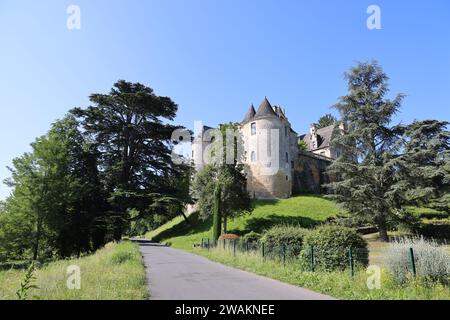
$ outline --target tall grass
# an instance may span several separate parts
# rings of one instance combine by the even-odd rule
[[[109,244],[104,248],[91,255],[77,259],[63,260],[51,263],[36,271],[36,284],[38,289],[31,289],[28,295],[30,299],[55,300],[135,300],[148,298],[148,289],[146,285],[145,272],[141,256],[137,245],[129,242],[123,242],[119,244]],[[0,271],[0,299],[16,299],[16,291],[20,288],[20,284],[25,272],[18,270]],[[79,266],[81,271],[81,290],[69,289],[66,284],[68,278],[67,267],[72,265]]]

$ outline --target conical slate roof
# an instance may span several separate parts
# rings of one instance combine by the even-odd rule
[[[246,115],[245,116],[244,121],[243,119],[242,123],[245,123],[252,120],[256,113],[255,109],[253,105],[254,104],[252,104],[249,109]]]
[[[259,107],[259,108],[255,115],[255,118],[259,117],[270,116],[277,116],[269,102],[266,97],[265,97],[260,106]]]

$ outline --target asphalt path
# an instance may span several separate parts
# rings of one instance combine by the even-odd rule
[[[138,241],[145,265],[150,294],[150,299],[157,300],[327,300],[333,298],[306,289],[240,270],[217,263],[200,256],[147,241]]]

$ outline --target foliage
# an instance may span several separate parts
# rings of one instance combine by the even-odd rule
[[[221,241],[225,240],[229,240],[231,241],[240,239],[239,238],[239,236],[235,234],[221,234],[221,235],[218,240],[222,240]]]
[[[368,265],[368,255],[367,242],[353,229],[345,227],[333,225],[323,225],[311,231],[304,237],[303,246],[300,258],[304,261],[311,261],[311,248],[313,248],[314,259],[314,263],[317,268],[322,270],[329,271],[339,269],[344,269],[349,267],[349,249],[351,248],[353,252],[353,258],[355,263],[364,266]]]
[[[444,284],[447,284],[450,276],[450,255],[433,240],[426,240],[423,238],[399,238],[390,244],[386,257],[386,263],[390,272],[400,284],[412,279],[412,268],[411,264],[410,247],[414,252],[416,272],[422,279],[426,280],[439,281]]]
[[[285,252],[287,257],[297,257],[300,253],[303,244],[303,240],[308,231],[306,229],[299,227],[287,225],[276,225],[264,232],[260,240],[260,244],[264,244],[264,249],[268,256],[280,256],[280,253]]]
[[[301,140],[299,140],[298,143],[298,147],[300,151],[307,151],[308,149],[308,147],[305,141]]]
[[[92,150],[90,143],[82,137],[74,118],[69,116],[53,124],[49,133],[33,142],[31,152],[13,160],[12,177],[7,182],[13,189],[12,196],[7,199],[3,213],[0,217],[0,255],[10,260],[25,259],[48,259],[57,256],[63,257],[90,251],[96,249],[104,244],[107,230],[107,221],[106,202],[96,165],[96,155]]]
[[[239,238],[242,245],[247,243],[254,244],[258,243],[260,240],[262,236],[262,234],[252,231]]]
[[[36,280],[35,273],[35,266],[34,262],[32,262],[29,267],[25,274],[24,278],[20,285],[20,289],[16,292],[16,294],[19,300],[26,300],[28,296],[29,291],[32,289],[38,289],[39,287],[34,284]]]
[[[397,226],[399,222],[408,223],[410,216],[404,208],[407,205],[422,205],[429,202],[441,193],[445,183],[442,167],[448,161],[449,133],[444,130],[447,123],[431,120],[414,123],[408,126],[391,126],[392,117],[398,112],[404,95],[399,93],[392,101],[384,97],[388,92],[388,77],[377,63],[360,63],[345,75],[349,91],[348,95],[341,97],[339,103],[334,106],[340,113],[343,121],[348,125],[345,135],[334,135],[331,145],[342,151],[342,156],[331,164],[328,171],[329,175],[335,178],[333,182],[327,185],[330,192],[330,198],[341,204],[344,208],[358,224],[372,223],[377,226],[383,241],[388,241],[387,229],[391,226]]]
[[[214,194],[217,186],[221,188],[221,194],[220,205],[223,222],[223,232],[227,233],[227,224],[228,218],[235,217],[251,210],[252,202],[247,190],[247,181],[243,165],[239,164],[237,159],[238,155],[237,148],[237,138],[234,142],[234,146],[235,154],[234,163],[225,163],[225,161],[218,161],[208,164],[199,172],[195,175],[192,189],[194,196],[197,200],[197,204],[201,215],[205,219],[214,212]],[[236,128],[236,125],[229,124],[221,126],[221,135],[225,136],[225,130],[232,128]],[[217,148],[223,147],[222,143],[227,144],[226,138],[215,140],[219,144]],[[219,152],[215,156],[220,157]],[[224,153],[223,157],[227,156]]]
[[[100,154],[99,165],[103,174],[103,182],[109,195],[109,202],[112,208],[114,239],[119,240],[129,226],[129,209],[136,209],[140,214],[135,219],[162,212],[172,216],[178,215],[183,209],[184,205],[190,201],[188,194],[188,178],[186,166],[176,164],[171,160],[172,133],[181,127],[162,122],[165,120],[171,121],[175,118],[178,107],[170,98],[155,95],[152,89],[139,83],[132,83],[121,80],[115,83],[109,94],[91,94],[90,101],[94,104],[86,109],[76,108],[70,112],[80,119],[85,133],[94,142]]]
[[[333,125],[337,123],[337,118],[335,117],[331,114],[325,114],[325,115],[319,118],[317,125],[317,129],[325,128],[326,127]]]

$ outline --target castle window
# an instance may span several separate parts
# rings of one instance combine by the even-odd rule
[[[255,162],[256,160],[256,153],[257,152],[253,151],[251,153],[251,162]]]
[[[291,167],[293,170],[294,166],[294,161],[291,161]]]
[[[285,155],[286,163],[289,163],[289,156],[287,152],[286,153]]]
[[[285,130],[285,135],[287,138],[288,134],[288,128],[286,125]]]
[[[252,123],[251,124],[251,135],[256,135],[256,122]]]

